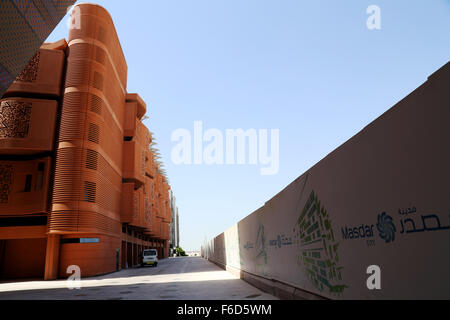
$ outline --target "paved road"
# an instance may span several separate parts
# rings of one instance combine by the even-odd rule
[[[199,299],[224,300],[245,299],[255,300],[276,298],[259,290],[202,258],[192,257],[185,258],[173,258],[160,261],[157,267],[144,267],[125,270],[107,275],[81,279],[81,289],[68,289],[66,280],[48,281],[36,281],[0,283],[0,300],[20,299],[41,300],[92,300],[96,299],[105,300],[136,299],[140,300],[154,299],[193,300]]]

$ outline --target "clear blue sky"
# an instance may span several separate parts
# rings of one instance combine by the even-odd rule
[[[128,63],[128,92],[138,92],[147,102],[149,119],[145,122],[155,134],[179,208],[181,245],[186,250],[198,249],[205,239],[215,236],[257,209],[292,181],[424,82],[428,76],[450,60],[450,1],[382,0],[309,1],[291,0],[190,0],[155,1],[141,0],[104,0],[94,1],[107,9],[112,16]],[[171,151],[175,143],[170,140],[172,132],[181,127],[192,131],[194,120],[202,120],[206,129],[280,129],[280,170],[276,176],[260,176],[259,166],[175,165],[171,162]],[[382,29],[370,31],[366,26],[366,8],[373,3],[381,8]],[[49,41],[68,37],[65,18],[51,35]]]

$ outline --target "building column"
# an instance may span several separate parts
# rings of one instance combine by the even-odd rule
[[[166,240],[164,242],[164,249],[165,253],[164,254],[166,258],[169,258],[170,254],[169,253],[169,242],[170,241]]]
[[[127,265],[127,248],[126,241],[121,240],[121,269],[126,269]]]
[[[135,267],[137,265],[138,257],[138,247],[136,243],[134,241],[132,246],[133,248],[133,266],[131,267]]]
[[[125,248],[124,252],[125,256],[125,269],[127,269],[129,268],[128,263],[128,228],[129,227],[125,226]]]
[[[45,269],[44,280],[54,280],[58,278],[59,259],[60,239],[60,235],[49,234],[47,240],[46,254]]]
[[[140,264],[141,260],[140,262],[142,251],[142,245],[138,245],[138,251],[137,264]]]

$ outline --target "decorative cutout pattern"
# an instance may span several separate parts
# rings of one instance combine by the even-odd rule
[[[98,154],[96,151],[89,149],[87,150],[86,159],[86,168],[93,170],[97,170],[98,164]]]
[[[0,164],[0,204],[7,204],[9,200],[9,193],[10,195],[12,189],[13,175],[13,169],[12,165],[4,165]]]
[[[37,52],[30,61],[23,71],[17,76],[16,81],[27,82],[35,82],[37,79],[38,72],[40,59],[40,52]]]
[[[145,197],[145,218],[148,223],[152,222],[151,221],[151,209],[150,202],[147,197],[146,199]]]
[[[99,140],[100,130],[99,126],[93,123],[90,123],[89,126],[88,136],[88,140],[97,144],[99,144]]]
[[[83,201],[92,203],[96,203],[96,183],[87,181],[84,181],[84,194]]]
[[[144,176],[145,176],[146,160],[146,154],[144,149],[141,153],[141,175]]]
[[[92,95],[91,98],[91,106],[90,111],[91,111],[98,114],[99,115],[101,115],[102,111],[103,102],[102,102],[101,98],[100,98],[96,95]]]
[[[137,219],[139,214],[139,196],[137,192],[134,192],[133,197],[134,206],[133,215],[133,219]]]
[[[32,104],[13,100],[3,100],[0,105],[0,138],[25,138],[29,135],[29,131],[31,116]]]
[[[106,54],[104,50],[102,48],[98,47],[97,46],[96,53],[96,61],[102,64],[103,65],[105,65],[106,61]]]
[[[95,88],[102,91],[103,89],[103,77],[100,73],[96,72],[94,72],[94,76],[93,83],[94,88]]]

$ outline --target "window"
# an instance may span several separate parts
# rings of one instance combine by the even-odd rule
[[[157,255],[157,254],[156,250],[152,249],[148,249],[150,250],[144,250],[143,255],[146,256],[153,256]]]
[[[61,239],[61,244],[71,244],[88,243],[100,243],[100,238],[63,238],[65,239]]]
[[[25,184],[24,192],[31,192],[32,176],[33,175],[26,175]]]
[[[45,163],[39,163],[38,166],[38,170],[37,174],[35,187],[35,191],[39,191],[42,190],[43,186],[44,176],[45,167]]]

